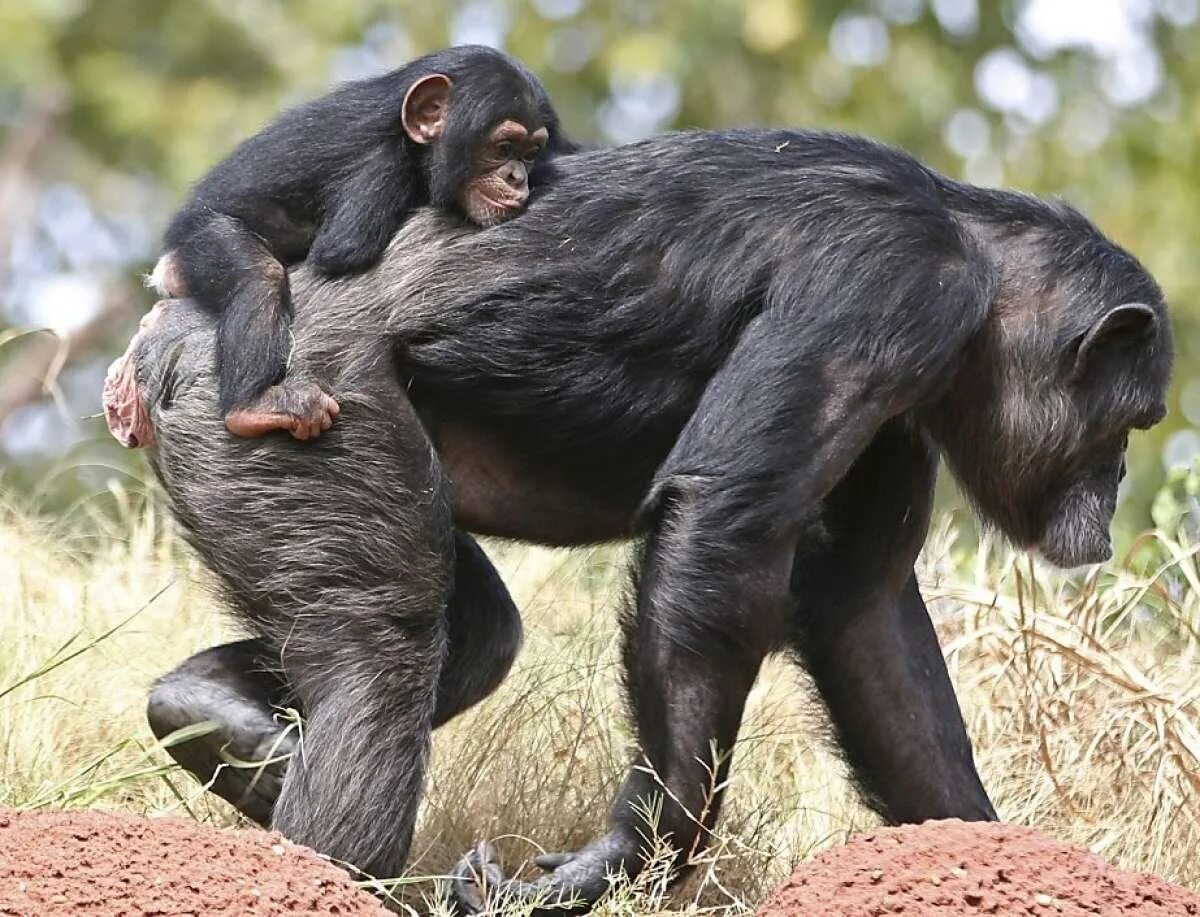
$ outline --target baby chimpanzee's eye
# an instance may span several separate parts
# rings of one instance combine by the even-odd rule
[[[524,161],[528,164],[532,164],[542,152],[542,147],[537,147],[528,151],[527,151],[524,157]]]
[[[497,157],[506,160],[513,158],[513,144],[509,141],[505,140],[497,143],[496,148]]]

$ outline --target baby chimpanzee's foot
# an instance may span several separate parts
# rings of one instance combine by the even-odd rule
[[[257,399],[245,407],[234,409],[225,416],[225,423],[230,432],[241,437],[256,438],[274,430],[286,430],[299,441],[316,437],[329,428],[341,411],[338,403],[313,382],[285,382],[268,389]]]

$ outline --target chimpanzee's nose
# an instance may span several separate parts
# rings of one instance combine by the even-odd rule
[[[523,162],[511,162],[504,171],[504,176],[509,185],[516,189],[522,189],[527,185],[528,177],[526,168]]]

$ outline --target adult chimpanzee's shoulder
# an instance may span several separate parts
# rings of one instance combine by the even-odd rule
[[[1003,247],[1012,252],[1021,251],[1028,268],[1057,290],[1058,299],[1107,300],[1143,303],[1165,315],[1162,290],[1136,257],[1109,239],[1099,227],[1068,202],[1057,198],[1043,198],[1012,190],[977,187],[931,172],[944,205],[984,244]],[[1083,313],[1078,319],[1086,323],[1095,317]]]

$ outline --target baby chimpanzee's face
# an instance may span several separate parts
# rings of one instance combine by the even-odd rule
[[[489,131],[476,155],[472,176],[460,192],[459,203],[470,220],[481,226],[493,225],[513,216],[523,208],[529,197],[529,172],[547,144],[550,135],[544,126],[531,131],[524,125],[514,120],[504,120]]]

